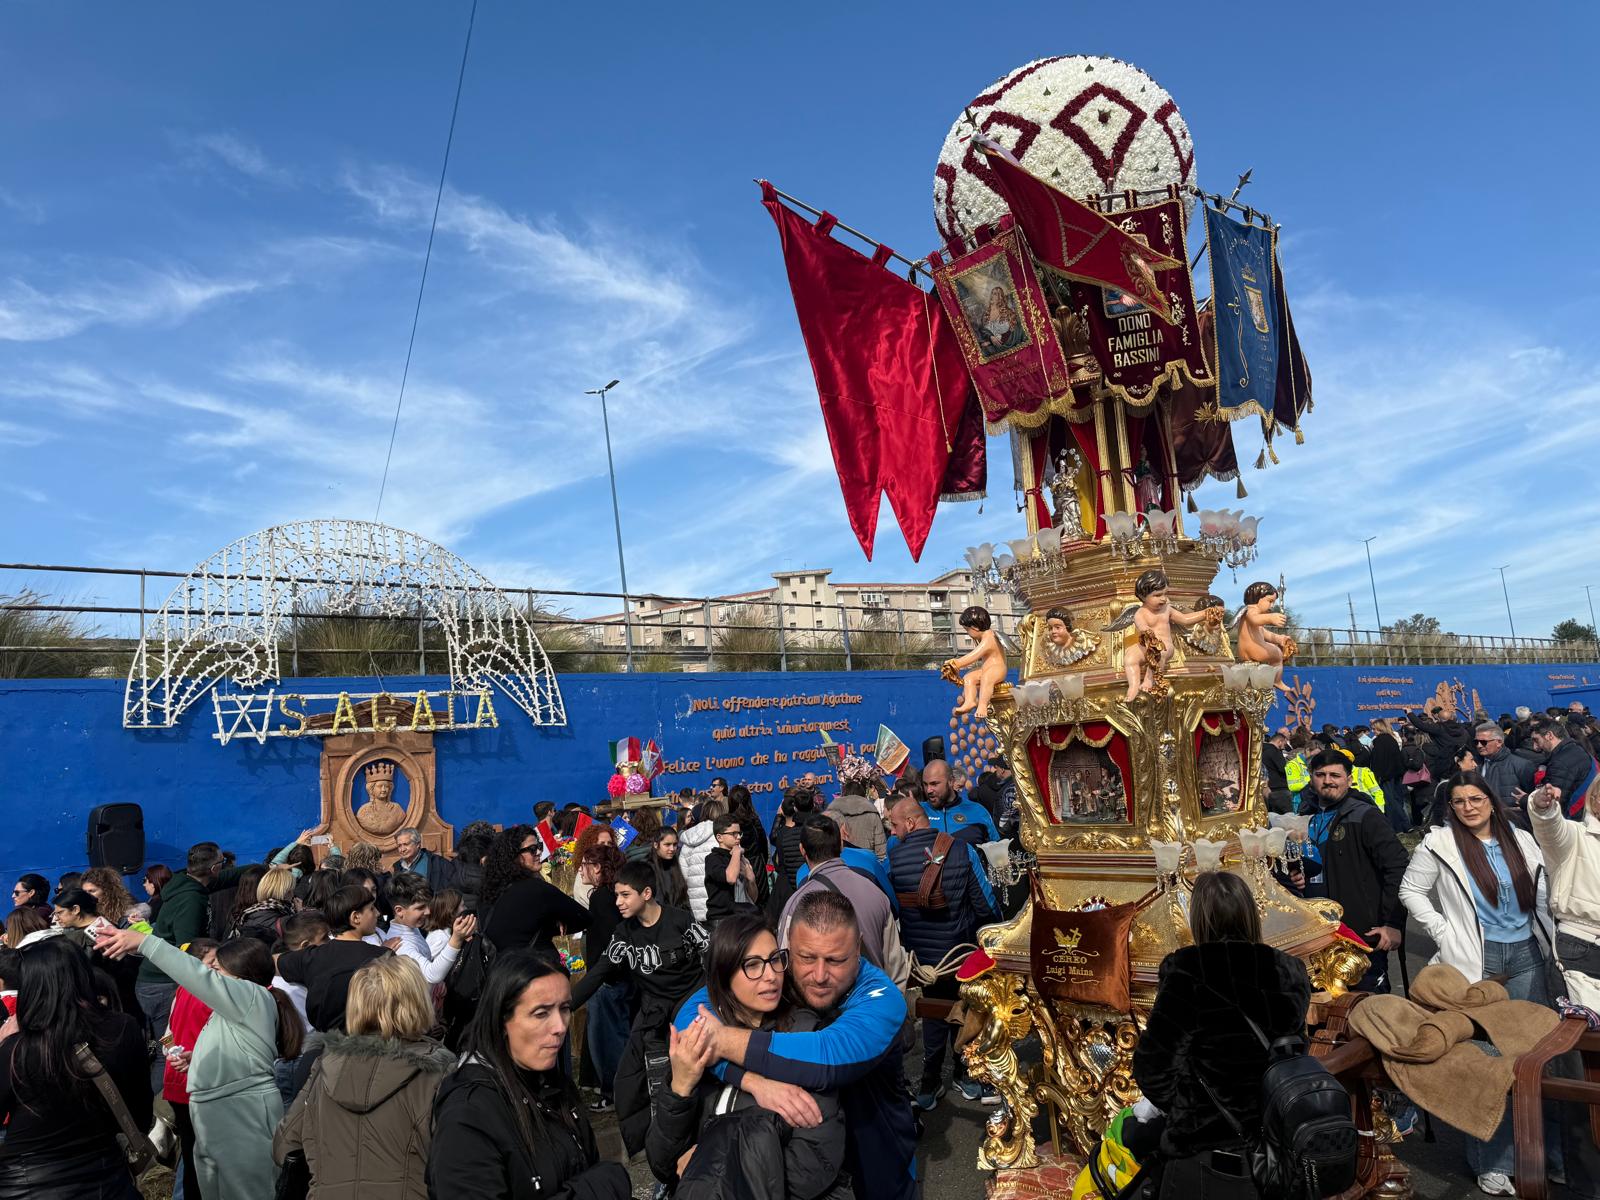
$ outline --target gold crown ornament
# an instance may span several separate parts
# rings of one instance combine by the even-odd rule
[[[365,767],[365,774],[368,782],[383,781],[394,782],[395,768],[393,763],[385,761],[380,761]]]

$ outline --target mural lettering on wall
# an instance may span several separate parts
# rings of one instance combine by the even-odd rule
[[[752,768],[787,767],[778,779],[745,779],[752,794],[782,792],[794,778],[809,772],[822,784],[834,782],[832,770],[814,770],[809,764],[823,763],[827,756],[821,739],[826,733],[849,754],[857,753],[851,717],[830,715],[833,709],[863,704],[863,694],[850,692],[793,693],[774,696],[733,695],[690,698],[688,712],[679,718],[679,731],[697,740],[710,736],[714,750],[701,758],[673,758],[666,761],[662,777],[737,772]],[[774,715],[726,724],[727,717],[777,710]],[[724,743],[759,741],[762,746],[745,748]],[[822,715],[789,712],[796,709],[822,710]],[[805,738],[801,745],[787,739]]]

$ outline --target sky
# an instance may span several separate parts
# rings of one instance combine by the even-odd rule
[[[1286,284],[1316,385],[1305,446],[1279,445],[1282,465],[1198,493],[1198,503],[1263,513],[1261,559],[1221,590],[1285,574],[1291,607],[1310,624],[1375,624],[1363,540],[1369,535],[1383,620],[1425,611],[1460,633],[1507,633],[1502,563],[1518,634],[1541,635],[1585,607],[1599,494],[1589,485],[1600,423],[1592,71],[1600,10],[1590,5],[1434,5],[1289,6],[1204,20],[1190,7],[1011,3],[996,17],[956,3],[555,7],[481,0],[386,496],[377,502],[471,2],[467,0],[86,6],[14,0],[0,11],[0,560],[186,570],[237,537],[290,519],[373,516],[444,543],[499,584],[581,590],[618,589],[604,439],[590,389],[621,378],[608,404],[631,589],[681,595],[751,590],[785,567],[832,566],[835,580],[925,580],[959,564],[964,546],[1020,535],[1004,440],[991,440],[989,500],[942,508],[920,564],[911,561],[886,503],[871,564],[849,533],[773,230],[751,179],[761,176],[917,258],[936,246],[930,188],[940,142],[966,102],[1016,65],[1050,54],[1105,53],[1142,65],[1177,99],[1194,138],[1201,186],[1222,191],[1252,167],[1248,198],[1282,224]],[[0,593],[26,584],[111,603],[126,597],[114,582],[0,572]],[[1253,462],[1259,442],[1240,424],[1240,459]]]

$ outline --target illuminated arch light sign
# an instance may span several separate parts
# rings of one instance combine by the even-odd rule
[[[414,700],[412,727],[483,728],[499,725],[489,693],[492,685],[525,712],[535,725],[565,725],[565,708],[553,670],[524,612],[490,581],[443,547],[403,530],[361,521],[319,520],[275,526],[225,546],[181,581],[149,624],[135,654],[125,690],[123,725],[127,728],[172,728],[189,705],[211,691],[220,741],[384,730],[390,716],[379,714],[384,692],[279,695],[274,686],[280,681],[279,646],[297,609],[337,616],[361,613],[429,620],[444,633],[451,688],[398,698]],[[326,729],[312,720],[319,710],[333,715]],[[446,701],[442,712],[432,709],[433,698]],[[212,691],[223,682],[239,691]],[[394,717],[397,730],[408,728],[403,718]]]

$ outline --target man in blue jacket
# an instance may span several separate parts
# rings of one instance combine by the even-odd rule
[[[915,1158],[917,1131],[902,1072],[899,1037],[906,1015],[905,1000],[885,973],[860,958],[860,930],[853,908],[841,894],[819,889],[800,898],[787,933],[791,983],[823,1023],[814,1033],[771,1033],[721,1025],[710,1010],[704,988],[690,997],[679,1010],[674,1025],[683,1030],[699,1019],[716,1027],[719,1078],[750,1093],[761,1106],[779,1114],[793,1125],[816,1124],[822,1117],[810,1092],[836,1090],[846,1118],[846,1161],[857,1200],[916,1200],[920,1193]]]
[[[999,914],[982,855],[974,844],[930,827],[923,807],[905,797],[890,808],[889,823],[897,838],[889,853],[889,872],[900,903],[902,941],[922,966],[936,967],[958,946],[974,943],[979,926],[998,920]],[[914,1104],[925,1111],[934,1108],[945,1091],[942,1074],[947,1048],[957,1030],[947,1022],[932,1018],[923,1018],[924,1067]],[[956,1086],[966,1099],[998,1104],[998,1094],[967,1076],[958,1058],[955,1071]],[[927,998],[957,999],[955,976],[947,975],[923,990]]]
[[[942,758],[928,761],[923,771],[922,782],[926,799],[922,806],[931,827],[937,832],[946,832],[960,840],[975,844],[997,840],[994,819],[982,805],[962,798],[951,782],[949,765]]]

